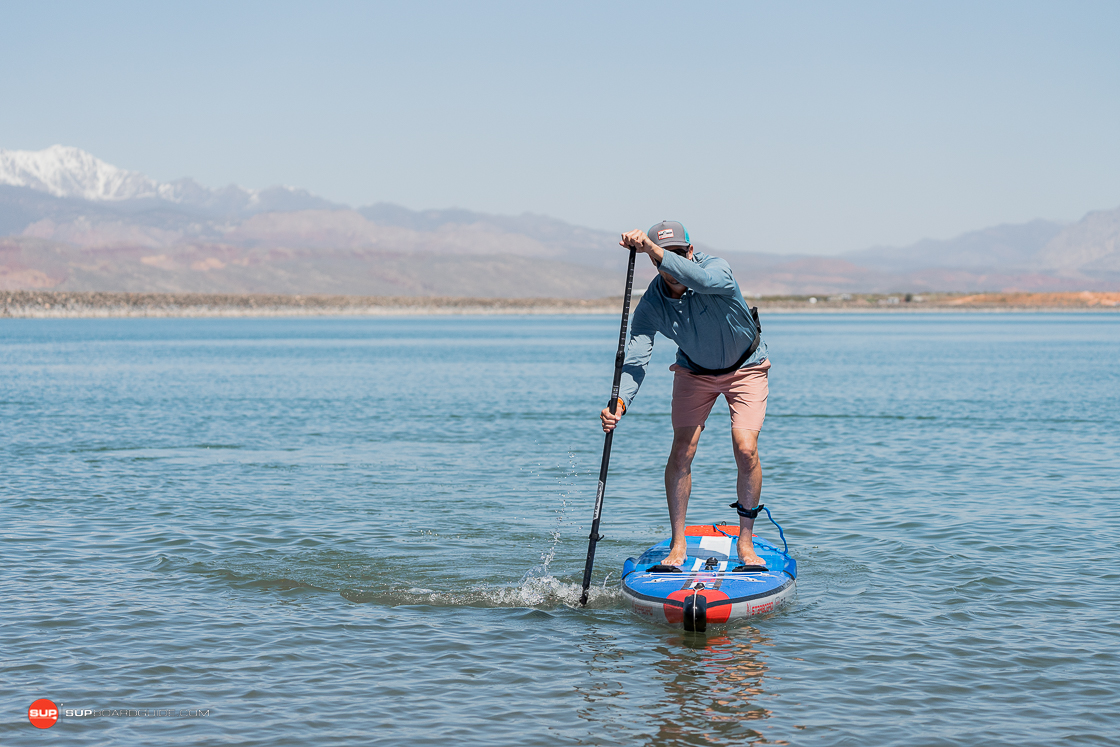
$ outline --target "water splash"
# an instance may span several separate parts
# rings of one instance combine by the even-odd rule
[[[582,584],[554,577],[549,566],[555,558],[562,541],[567,509],[582,492],[576,479],[579,475],[575,453],[568,452],[569,464],[557,481],[559,487],[555,510],[555,522],[549,533],[549,545],[540,553],[539,562],[527,569],[515,585],[482,584],[466,590],[442,591],[412,587],[393,589],[342,589],[340,595],[352,602],[380,604],[390,606],[405,605],[460,606],[506,608],[531,608],[543,610],[580,607]],[[621,607],[622,599],[617,581],[611,586],[608,575],[601,586],[591,587],[587,607],[600,609]]]
[[[535,576],[522,580],[519,584],[506,586],[483,584],[464,590],[440,591],[420,588],[374,589],[353,588],[340,590],[339,594],[350,602],[388,606],[411,605],[425,605],[443,607],[524,608],[544,610],[567,608],[578,608],[582,589],[580,584],[548,576]],[[619,588],[615,586],[591,587],[587,607],[595,609],[609,609],[621,607],[622,599]]]
[[[573,497],[573,493],[577,495],[582,492],[576,485],[575,478],[579,475],[576,463],[576,455],[572,452],[568,452],[569,464],[562,476],[557,481],[560,488],[557,494],[559,503],[555,509],[556,515],[555,523],[549,534],[551,541],[547,549],[542,552],[540,558],[540,563],[527,570],[520,580],[523,585],[535,578],[549,578],[549,566],[555,557],[557,549],[561,542],[566,510]]]

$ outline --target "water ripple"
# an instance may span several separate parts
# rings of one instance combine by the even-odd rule
[[[0,320],[0,557],[4,631],[2,744],[29,744],[44,737],[23,716],[34,697],[94,709],[202,709],[208,717],[64,719],[46,737],[77,745],[189,744],[290,745],[503,744],[1108,745],[1120,730],[1120,601],[1115,592],[1120,556],[1120,368],[1120,318],[1074,315],[766,318],[772,367],[769,417],[760,442],[767,504],[785,528],[800,569],[798,599],[779,614],[695,637],[648,625],[629,614],[617,589],[621,562],[668,533],[660,471],[668,448],[671,346],[658,342],[649,378],[616,440],[589,610],[577,606],[602,439],[594,415],[606,398],[617,320],[602,318],[206,320]],[[735,489],[726,408],[716,406],[693,469],[692,521],[733,520],[726,506]],[[1039,350],[1061,361],[1040,366]]]

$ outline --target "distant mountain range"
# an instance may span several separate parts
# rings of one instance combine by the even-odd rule
[[[626,259],[614,233],[584,228],[539,215],[500,216],[455,209],[416,211],[385,203],[354,209],[291,187],[250,190],[235,186],[212,190],[187,179],[164,183],[112,166],[77,148],[55,146],[38,152],[0,150],[0,289],[19,289],[435,295],[491,297],[599,297],[619,294]],[[834,256],[745,253],[698,245],[729,260],[745,293],[770,295],[862,292],[1120,289],[1120,211],[1092,212],[1073,225],[1042,221],[984,229],[944,241],[926,240],[907,247],[880,247]],[[639,284],[654,277],[648,261],[638,267]]]
[[[56,145],[41,151],[10,151],[0,149],[0,184],[26,188],[58,197],[113,204],[134,210],[169,204],[179,208],[213,214],[249,214],[261,212],[344,207],[312,195],[305,190],[288,187],[274,187],[263,190],[249,190],[233,185],[217,190],[208,189],[187,178],[168,183],[160,183],[138,172],[130,172],[108,164],[77,148]]]

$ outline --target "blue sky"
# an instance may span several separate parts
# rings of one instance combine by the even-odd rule
[[[4,3],[5,41],[0,47],[0,148],[36,150],[57,143],[78,146],[116,165],[167,180],[189,175],[206,186],[289,184],[356,206],[385,200],[414,208],[458,207],[505,214],[534,211],[592,227],[619,231],[669,218],[684,221],[695,239],[717,248],[751,251],[827,253],[948,236],[991,225],[1042,218],[1067,220],[1120,203],[1120,2],[974,2],[507,3],[59,2]]]

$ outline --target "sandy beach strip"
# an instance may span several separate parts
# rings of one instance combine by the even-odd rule
[[[247,294],[0,291],[0,317],[25,318],[178,317],[359,316],[529,314],[591,314],[614,313],[621,308],[621,299],[490,299],[484,298]]]
[[[242,294],[21,291],[0,291],[0,317],[20,318],[195,317],[373,316],[456,315],[555,315],[618,314],[621,308],[621,296],[594,300],[541,298],[497,299],[492,298]],[[782,296],[751,298],[747,302],[765,312],[796,313],[884,313],[1021,312],[1054,311],[1077,312],[1120,312],[1120,293],[1086,292],[1074,293],[899,294],[844,294],[840,296]]]

